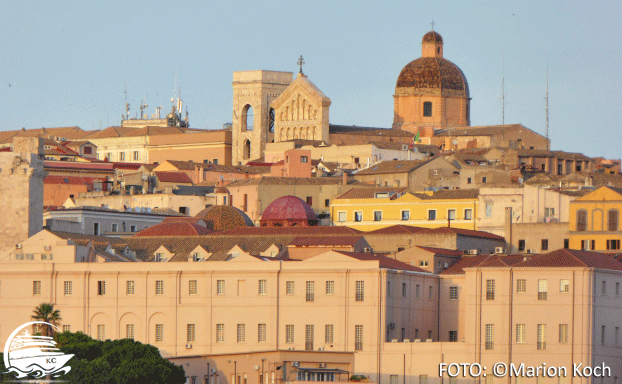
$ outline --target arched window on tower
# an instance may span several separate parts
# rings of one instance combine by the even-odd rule
[[[251,152],[251,144],[249,140],[248,139],[244,142],[243,153],[243,159],[247,160],[248,159],[250,158]]]
[[[246,104],[248,105],[245,105],[242,111],[241,120],[241,130],[244,131],[253,131],[254,121],[253,109],[250,104]]]
[[[432,115],[432,102],[427,101],[423,103],[423,116],[426,117],[431,117]]]

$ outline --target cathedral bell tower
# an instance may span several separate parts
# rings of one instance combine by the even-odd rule
[[[292,82],[293,72],[284,72],[257,70],[255,71],[241,71],[233,73],[233,109],[232,132],[232,165],[244,164],[253,160],[262,160],[266,143],[274,142],[274,131],[275,113],[271,106],[271,102],[277,98]]]

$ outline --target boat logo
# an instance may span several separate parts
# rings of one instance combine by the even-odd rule
[[[75,355],[71,354],[65,354],[58,349],[53,337],[47,336],[31,335],[28,330],[28,327],[35,325],[40,329],[50,329],[55,328],[60,331],[55,325],[41,321],[32,321],[24,324],[14,330],[7,340],[4,350],[4,363],[8,371],[3,373],[16,373],[18,378],[23,378],[31,375],[35,378],[40,378],[47,375],[54,378],[67,373],[71,370],[71,367],[64,365]]]

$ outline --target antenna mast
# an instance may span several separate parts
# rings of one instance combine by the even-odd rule
[[[502,125],[505,125],[505,100],[504,81],[504,54],[503,52],[502,61]]]
[[[545,133],[546,138],[549,139],[549,91],[548,87],[549,89],[548,64],[547,67],[547,81],[546,86],[545,107],[545,114],[546,118]],[[549,149],[550,151],[550,139],[548,142]]]
[[[126,109],[126,120],[129,120],[129,115],[130,105],[127,101],[127,85],[128,84],[124,83],[125,84],[124,95],[125,93]]]

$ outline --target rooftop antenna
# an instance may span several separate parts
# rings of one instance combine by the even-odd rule
[[[158,107],[156,107],[156,119],[160,119],[160,110],[164,107],[160,106]]]
[[[143,102],[145,101],[141,99],[141,103],[140,107],[141,113],[141,118],[142,120],[144,115],[143,113],[144,109],[145,109],[149,106]]]
[[[124,90],[126,105],[126,119],[129,120],[129,115],[130,105],[127,101],[127,86],[125,82],[125,90]]]
[[[503,51],[502,58],[502,125],[505,125],[505,100],[504,81],[504,53]]]
[[[548,141],[549,137],[549,86],[548,65],[547,63],[546,84],[545,106],[545,115],[546,119],[545,128],[545,135]],[[548,148],[550,151],[550,141],[549,139],[548,144],[549,148]]]

